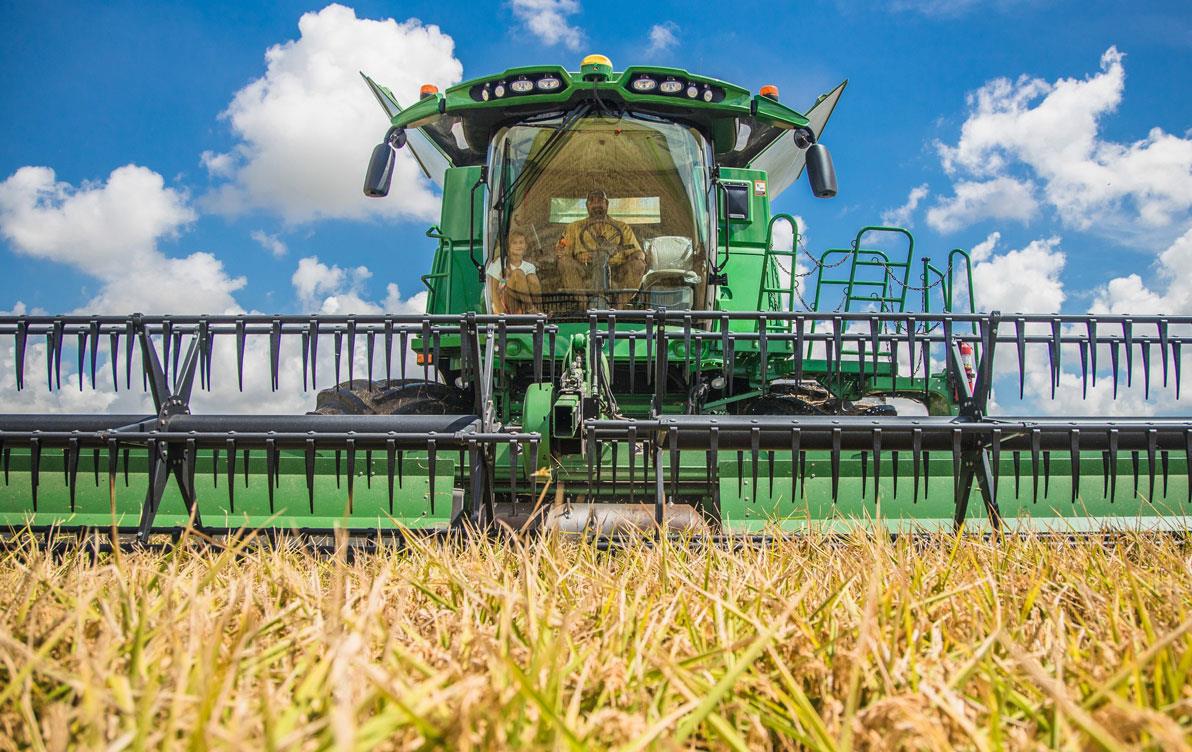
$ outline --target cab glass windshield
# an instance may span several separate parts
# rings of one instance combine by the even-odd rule
[[[489,170],[489,209],[486,220],[486,299],[490,310],[499,313],[545,313],[558,317],[572,316],[593,308],[704,308],[710,219],[707,213],[709,183],[707,142],[695,129],[643,115],[554,116],[505,128],[494,141]]]

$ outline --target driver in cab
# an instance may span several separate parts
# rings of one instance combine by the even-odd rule
[[[645,255],[631,227],[626,223],[608,216],[609,199],[603,190],[593,189],[586,197],[587,218],[574,221],[567,226],[555,249],[564,287],[569,290],[594,290],[603,287],[599,282],[600,267],[599,259],[606,256],[613,288],[624,290],[638,290],[646,267]],[[626,300],[618,302],[624,306]]]

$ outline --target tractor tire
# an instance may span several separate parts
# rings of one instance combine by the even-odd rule
[[[367,380],[357,379],[320,391],[316,399],[316,408],[313,414],[330,415],[465,415],[474,412],[470,395],[464,390],[445,384],[416,379],[374,380],[370,385]]]

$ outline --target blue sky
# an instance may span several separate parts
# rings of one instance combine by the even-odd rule
[[[1192,314],[1192,292],[1178,284],[1192,258],[1192,8],[1185,2],[1155,3],[892,0],[886,2],[682,4],[539,0],[502,3],[357,2],[341,8],[289,3],[5,3],[0,9],[0,90],[6,108],[0,132],[0,310],[109,308],[166,306],[282,311],[402,305],[418,291],[434,249],[422,235],[433,216],[434,194],[410,172],[398,174],[399,195],[380,208],[363,205],[358,185],[368,151],[386,124],[361,83],[332,87],[318,81],[322,64],[340,72],[362,67],[410,101],[421,79],[446,84],[522,64],[561,63],[574,69],[585,52],[604,52],[619,68],[645,60],[675,65],[745,85],[778,84],[784,101],[800,109],[846,77],[851,82],[823,139],[832,148],[842,188],[834,201],[813,200],[804,182],[786,192],[775,207],[803,217],[812,251],[847,244],[858,226],[898,218],[913,227],[921,252],[939,258],[951,247],[975,248],[984,265],[976,283],[989,308],[1080,311],[1163,306]],[[332,103],[342,122],[321,122],[320,104]]]

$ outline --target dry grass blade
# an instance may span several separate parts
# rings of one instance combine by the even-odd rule
[[[1075,540],[941,538],[898,542],[858,534],[841,539],[807,538],[749,547],[631,543],[610,552],[570,537],[434,540],[353,556],[313,557],[291,546],[238,539],[219,549],[194,539],[169,552],[141,551],[98,557],[85,550],[50,555],[28,540],[0,555],[0,749],[77,747],[450,749],[707,748],[760,749],[1026,748],[1040,746],[1121,748],[1186,746],[1192,726],[1191,543],[1164,537]]]

